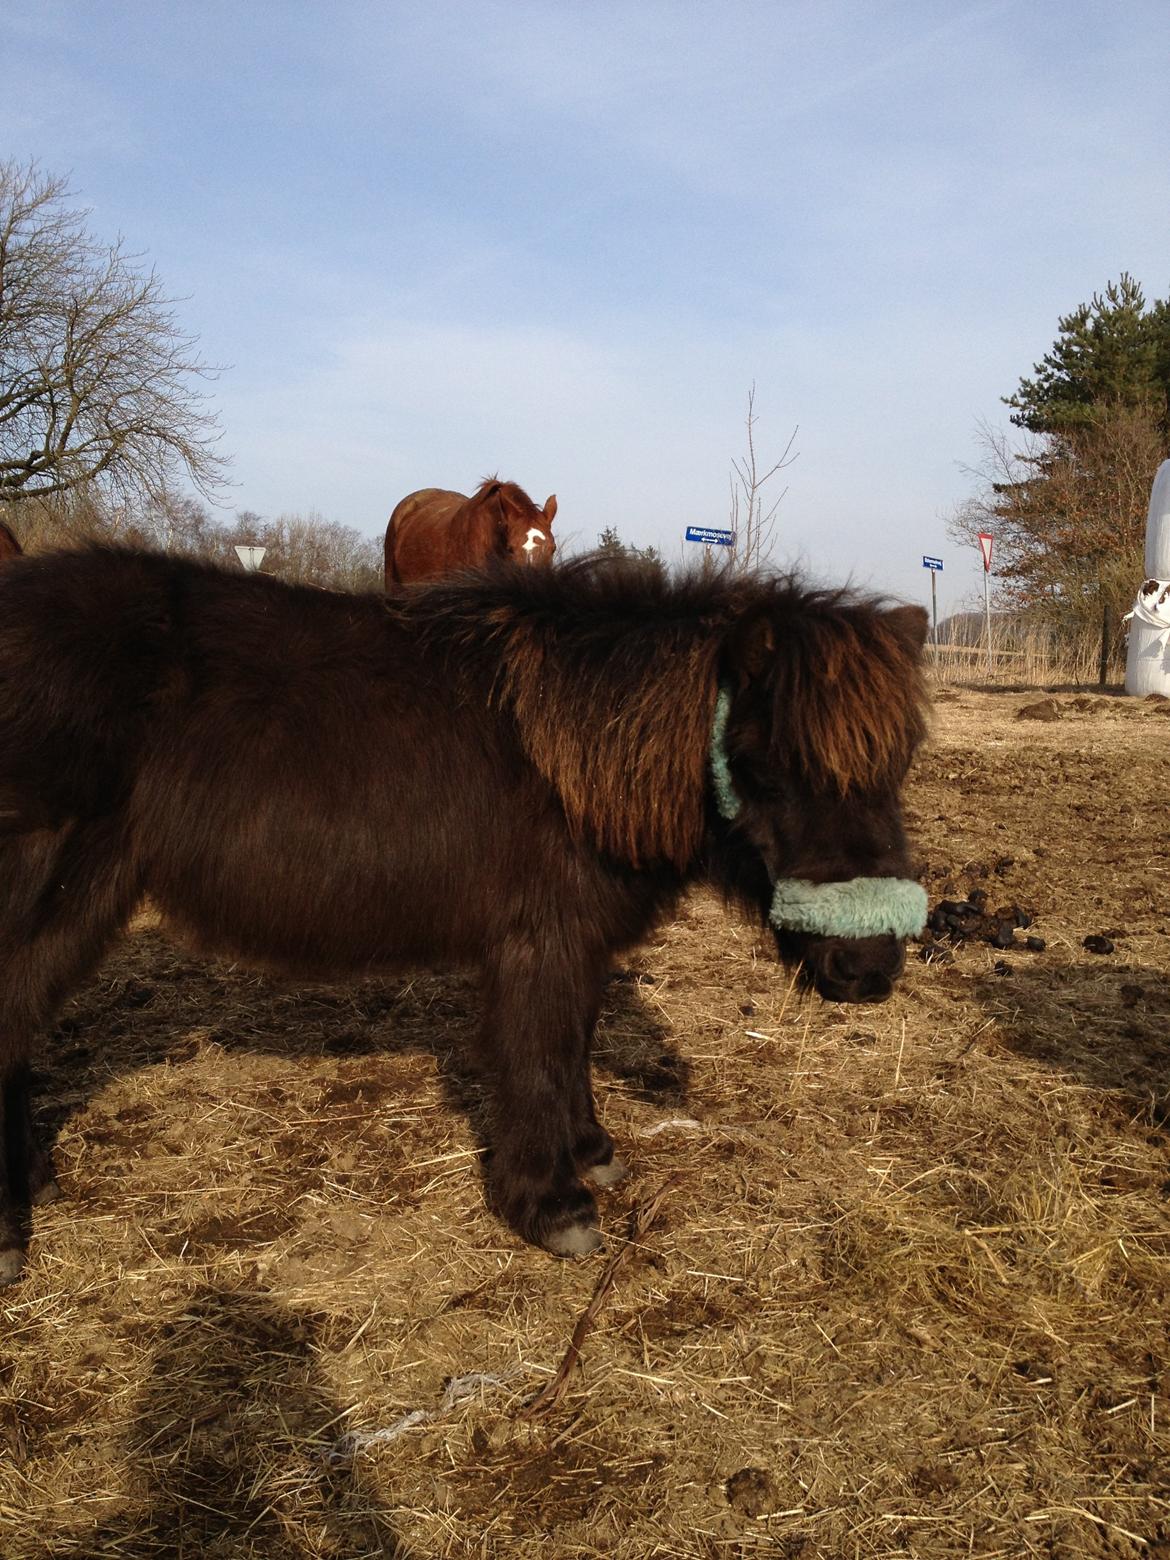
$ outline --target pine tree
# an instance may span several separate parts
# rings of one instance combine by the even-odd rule
[[[1089,425],[1102,405],[1127,407],[1150,406],[1162,426],[1170,430],[1170,302],[1157,302],[1147,311],[1141,285],[1126,272],[1117,283],[1109,282],[1103,294],[1094,293],[1090,301],[1059,320],[1059,335],[1051,351],[1034,368],[1034,378],[1022,378],[1017,391],[1004,402],[1013,409],[1012,423],[1033,433],[1055,435]]]

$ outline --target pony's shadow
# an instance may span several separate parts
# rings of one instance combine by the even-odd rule
[[[315,1363],[319,1344],[312,1321],[291,1313],[270,1297],[245,1289],[207,1287],[189,1296],[176,1316],[159,1326],[149,1378],[142,1388],[126,1434],[127,1485],[121,1510],[92,1530],[60,1540],[43,1551],[49,1560],[84,1560],[106,1552],[127,1558],[236,1553],[234,1540],[268,1560],[300,1560],[310,1552],[295,1536],[307,1518],[332,1543],[331,1553],[415,1560],[419,1552],[404,1544],[378,1493],[343,1445],[344,1417]]]
[[[974,992],[985,1012],[995,1019],[999,1041],[1013,1052],[1070,1075],[1099,1093],[1098,1108],[1122,1121],[1143,1123],[1161,1135],[1170,1131],[1170,975],[1154,967],[1124,961],[1124,948],[1092,965],[1052,965],[1042,956],[1006,954],[1007,974],[975,977]]]
[[[487,1080],[476,1042],[482,1008],[476,980],[461,974],[420,972],[328,986],[290,983],[182,955],[164,935],[147,929],[124,941],[100,975],[72,1000],[38,1058],[35,1080],[38,1127],[51,1148],[65,1119],[114,1077],[156,1065],[184,1060],[211,1043],[227,1053],[249,1052],[292,1057],[392,1058],[420,1055],[432,1057],[446,1107],[466,1117],[479,1148],[490,1148]],[[687,1098],[691,1072],[664,1023],[639,993],[652,977],[624,968],[607,981],[594,1047],[594,1071],[620,1092],[662,1106],[677,1106]]]

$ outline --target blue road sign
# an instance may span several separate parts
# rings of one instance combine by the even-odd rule
[[[942,572],[944,567],[942,559],[935,557],[923,555],[923,567],[938,572]]]
[[[735,542],[735,532],[730,530],[716,529],[697,526],[688,526],[685,533],[685,540],[693,542],[723,546],[733,546]]]

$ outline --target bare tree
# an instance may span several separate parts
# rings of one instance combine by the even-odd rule
[[[225,463],[216,449],[220,429],[197,382],[213,378],[216,371],[194,354],[195,339],[178,328],[173,305],[153,270],[143,273],[119,240],[104,246],[86,231],[88,212],[70,207],[67,182],[29,165],[0,162],[0,502],[44,498],[92,483],[123,499],[161,500],[181,472],[206,496],[222,483]]]
[[[225,544],[252,543],[266,547],[263,570],[294,583],[309,583],[333,589],[363,591],[383,588],[382,539],[364,536],[355,529],[310,510],[309,515],[284,514],[268,521],[252,511],[238,512],[234,523],[221,532]]]
[[[755,426],[757,419],[754,410],[755,382],[749,390],[746,422],[747,452],[743,459],[733,460],[733,472],[730,477],[730,524],[736,536],[734,554],[737,567],[748,569],[758,568],[767,561],[773,545],[775,517],[780,504],[787,493],[787,486],[772,500],[765,493],[766,486],[777,473],[791,464],[797,457],[792,448],[799,427],[794,428],[778,460],[766,471],[760,471],[755,444]]]

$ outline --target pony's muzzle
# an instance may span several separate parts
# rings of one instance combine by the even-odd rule
[[[905,965],[905,949],[902,940],[891,935],[860,938],[829,938],[809,937],[802,951],[804,980],[825,1000],[837,1002],[875,1003],[887,1000]]]

